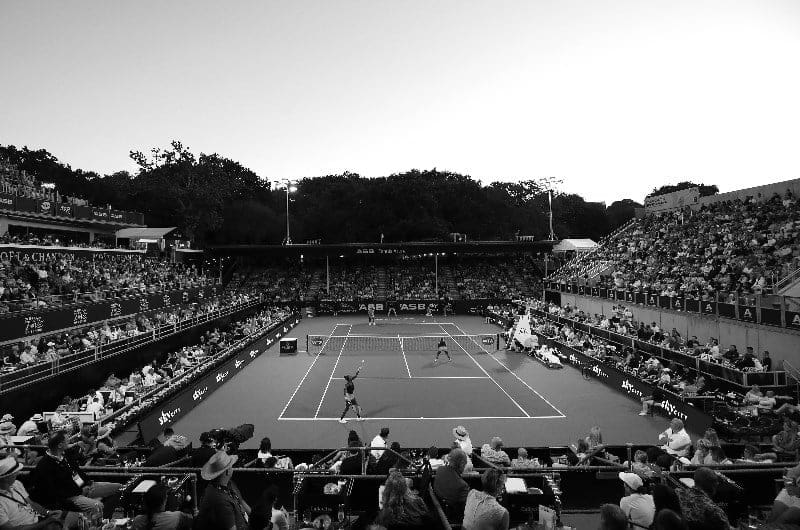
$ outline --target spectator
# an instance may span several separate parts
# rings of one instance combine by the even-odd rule
[[[352,440],[348,445],[350,449],[347,457],[343,459],[340,470],[340,473],[344,475],[359,475],[363,474],[363,468],[365,464],[364,459],[364,451],[359,449],[362,444],[360,440]],[[368,473],[372,471],[374,462],[371,457],[371,454],[367,453],[367,460],[366,464]]]
[[[201,446],[196,450],[192,451],[190,463],[190,467],[200,468],[217,452],[216,445],[218,444],[210,432],[203,432],[200,437]]]
[[[260,443],[259,450],[257,454],[257,459],[256,464],[260,467],[266,467],[267,460],[274,458],[271,452],[271,439],[265,436]]]
[[[469,433],[465,427],[459,425],[452,431],[455,439],[455,443],[462,449],[468,460],[467,466],[471,468],[472,466],[471,461],[471,457],[474,450],[473,445],[470,438]]]
[[[40,434],[38,424],[44,421],[43,415],[36,413],[27,421],[22,424],[19,429],[17,434],[20,436],[31,436],[35,437]]]
[[[398,529],[426,529],[430,527],[432,520],[424,501],[416,494],[410,490],[406,481],[402,474],[395,471],[390,474],[386,481],[381,498],[383,505],[375,521],[389,530]]]
[[[655,514],[655,508],[653,497],[645,492],[644,484],[640,476],[634,473],[620,472],[618,476],[624,484],[625,495],[620,501],[619,505],[628,520],[637,525],[643,528],[648,528],[652,525]]]
[[[539,463],[538,459],[529,459],[527,449],[522,447],[517,450],[517,458],[511,461],[511,468],[528,468],[539,467]]]
[[[145,461],[144,467],[159,467],[179,460],[183,452],[188,446],[188,440],[183,435],[173,435],[161,446],[156,448]]]
[[[289,530],[289,517],[287,511],[280,504],[278,498],[278,491],[276,486],[272,485],[266,489],[261,500],[257,505],[253,507],[252,515],[249,521],[249,530],[261,530],[265,529],[276,530]]]
[[[600,511],[600,530],[627,530],[628,526],[628,522],[622,510],[619,506],[612,504],[602,504]]]
[[[798,424],[794,421],[790,419],[785,419],[783,425],[783,430],[772,437],[773,449],[779,455],[795,455],[800,445],[800,438],[798,438]]]
[[[491,444],[484,444],[481,449],[481,457],[488,462],[497,466],[508,467],[512,464],[509,456],[506,452],[502,450],[503,444],[501,438],[497,437],[492,437]]]
[[[729,530],[729,524],[726,514],[712,499],[716,492],[718,481],[716,474],[710,468],[700,467],[694,473],[694,486],[680,488],[676,490],[681,506],[681,512],[690,530]]]
[[[68,447],[67,440],[63,432],[58,432],[50,437],[48,441],[48,450],[38,463],[31,478],[35,500],[48,507],[56,507],[67,506],[74,507],[94,520],[102,516],[104,507],[103,500],[113,497],[120,491],[121,485],[116,483],[100,482],[91,481],[74,460],[65,454]]]
[[[772,370],[772,359],[771,359],[769,351],[765,350],[763,353],[763,357],[761,361],[761,363],[763,367],[765,372],[771,372]]]
[[[473,489],[469,491],[466,501],[463,523],[464,530],[507,530],[509,526],[509,513],[507,509],[498,503],[497,498],[502,494],[506,478],[501,470],[490,468],[485,471],[481,477],[482,491]]]
[[[138,515],[134,518],[132,528],[135,530],[190,530],[192,527],[193,519],[191,515],[178,511],[166,511],[167,498],[169,490],[168,487],[162,484],[155,484],[144,495],[143,502],[146,514]]]
[[[653,530],[688,530],[688,527],[679,514],[672,510],[668,509],[664,509],[659,512],[654,521]]]
[[[461,476],[467,464],[467,456],[461,448],[454,448],[449,452],[446,465],[439,468],[436,472],[434,483],[434,491],[438,498],[445,502],[445,510],[448,520],[455,521],[463,520],[465,505],[470,488]]]
[[[24,485],[16,479],[23,467],[13,456],[7,455],[0,460],[0,528],[35,530],[49,528],[52,524],[61,527],[60,520],[68,528],[77,528],[79,520],[78,514],[73,512],[50,511],[30,499]]]
[[[445,464],[443,459],[439,458],[439,450],[437,446],[431,446],[427,452],[427,460],[430,465],[432,470],[436,470]]]
[[[380,433],[373,438],[370,446],[374,448],[379,447],[384,448],[386,447],[388,438],[390,431],[388,427],[384,427],[380,429]],[[373,459],[379,460],[384,451],[377,449],[373,449],[371,452]]]
[[[691,446],[691,439],[684,427],[683,421],[677,418],[673,418],[670,423],[670,426],[659,436],[659,440],[664,444],[662,447],[667,453],[673,456],[680,457],[686,456]]]
[[[381,457],[377,462],[375,466],[374,472],[379,475],[388,474],[393,469],[402,469],[408,467],[408,462],[400,455],[401,449],[399,442],[395,441],[390,444],[391,451],[383,451]]]
[[[218,450],[201,469],[201,478],[209,483],[204,493],[194,527],[197,530],[245,530],[249,527],[246,522],[247,518],[251,512],[249,505],[244,501],[237,487],[231,480],[233,473],[233,467],[239,457],[237,457]]]

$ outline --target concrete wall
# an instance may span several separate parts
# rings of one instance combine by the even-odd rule
[[[669,331],[674,328],[685,338],[695,335],[704,344],[711,337],[718,338],[722,347],[726,348],[734,343],[741,352],[748,346],[752,346],[760,358],[764,350],[769,351],[773,361],[773,369],[778,369],[782,360],[786,359],[796,367],[800,367],[800,332],[735,321],[714,316],[703,316],[668,310],[662,310],[631,304],[623,304],[630,308],[636,320],[648,323],[655,322],[664,330]],[[613,306],[618,305],[617,301],[600,299],[561,293],[561,306],[568,304],[591,314],[602,314],[611,315]]]

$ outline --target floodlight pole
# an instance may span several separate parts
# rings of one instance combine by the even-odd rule
[[[290,186],[287,180],[286,187],[286,234],[285,245],[291,245],[292,243],[290,235],[290,230],[289,207],[289,192],[290,194],[289,188]]]

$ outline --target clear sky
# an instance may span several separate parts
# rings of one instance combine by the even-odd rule
[[[348,170],[367,176],[381,176],[414,168],[436,168],[464,173],[486,181],[552,176],[564,178],[563,191],[577,192],[590,200],[642,199],[653,187],[689,178],[716,184],[724,191],[800,176],[800,1],[794,0],[524,0],[333,0],[319,1],[159,0],[0,0],[0,143],[46,149],[72,166],[104,173],[133,168],[127,152],[180,140],[195,152],[215,152],[237,160],[267,179],[323,175]]]

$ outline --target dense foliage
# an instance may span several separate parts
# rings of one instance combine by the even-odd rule
[[[376,242],[383,236],[386,242],[418,240],[448,240],[451,233],[464,233],[472,240],[510,239],[517,235],[531,235],[543,239],[549,234],[547,192],[536,181],[494,182],[485,186],[468,176],[434,170],[414,170],[381,178],[364,178],[352,173],[301,179],[290,199],[291,236],[295,242],[320,239],[324,242]],[[216,154],[196,156],[179,142],[173,142],[168,149],[152,149],[148,154],[133,150],[130,155],[140,169],[135,175],[123,171],[105,176],[73,169],[44,150],[0,146],[0,155],[47,182],[52,182],[62,194],[86,198],[93,204],[143,212],[149,226],[179,226],[200,244],[249,243],[279,243],[285,235],[286,188],[273,189],[268,181],[234,161]],[[587,202],[578,195],[555,192],[553,198],[554,227],[557,237],[601,237],[633,216],[633,209],[641,206],[631,200],[617,201],[608,208],[602,203]]]
[[[674,192],[698,187],[701,197],[713,195],[719,192],[718,186],[714,185],[697,184],[690,181],[684,181],[674,185],[665,185],[655,189],[647,197],[652,197],[662,195]]]

